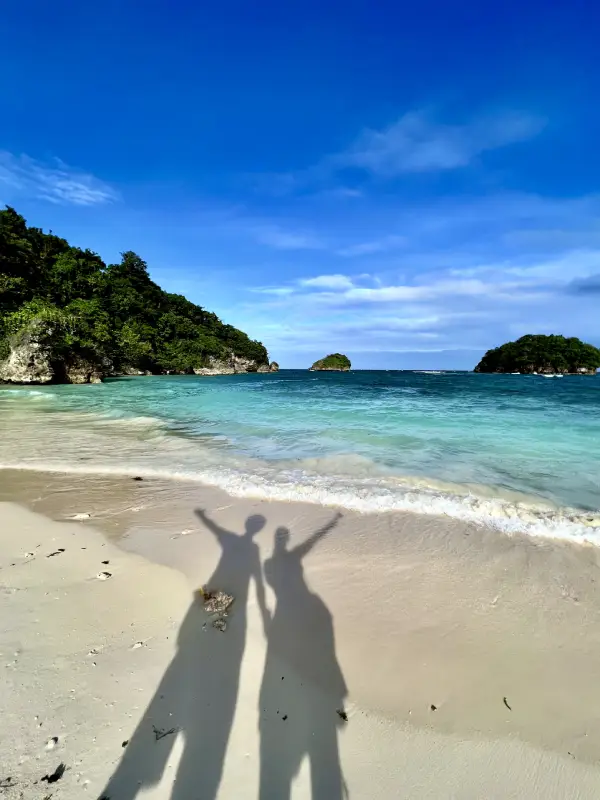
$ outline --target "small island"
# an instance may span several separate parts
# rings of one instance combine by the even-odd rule
[[[515,341],[506,343],[496,348],[487,351],[474,371],[480,373],[509,373],[555,375],[569,374],[594,375],[600,366],[600,349],[575,337],[566,338],[560,335],[526,335]]]
[[[317,361],[311,366],[310,371],[340,371],[345,372],[351,370],[351,363],[348,357],[338,353],[331,354]]]

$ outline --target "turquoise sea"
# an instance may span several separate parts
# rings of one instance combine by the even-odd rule
[[[169,376],[113,379],[93,386],[0,387],[0,467],[106,474],[153,475],[216,485],[238,495],[321,502],[367,511],[406,510],[468,519],[505,530],[600,542],[600,377],[568,377],[549,379],[539,376],[495,375],[449,372],[354,371],[346,374],[283,370],[276,374],[209,377]]]

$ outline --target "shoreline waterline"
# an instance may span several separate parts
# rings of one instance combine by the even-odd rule
[[[106,466],[90,464],[62,464],[50,465],[33,462],[26,464],[0,464],[0,475],[4,472],[32,473],[114,479],[142,477],[146,479],[223,491],[233,498],[263,501],[295,503],[334,508],[370,515],[386,513],[407,513],[417,516],[446,518],[468,524],[475,524],[506,535],[526,534],[530,536],[600,546],[600,514],[567,509],[554,508],[549,504],[543,505],[535,498],[515,502],[478,495],[465,486],[463,495],[440,491],[436,484],[426,488],[421,478],[407,484],[402,492],[397,484],[391,488],[372,485],[334,486],[314,485],[311,481],[303,485],[297,474],[287,482],[270,483],[259,476],[235,475],[173,473],[142,466]]]
[[[480,376],[467,373],[361,373],[340,376],[282,371],[272,375],[220,376],[209,381],[192,377],[133,378],[94,387],[0,388],[0,468],[103,475],[142,476],[219,487],[233,496],[333,506],[371,514],[392,511],[445,516],[490,527],[508,534],[522,533],[593,543],[600,539],[600,449],[592,445],[600,436],[600,393],[584,378],[573,377],[548,387],[549,381],[524,382],[510,376]]]

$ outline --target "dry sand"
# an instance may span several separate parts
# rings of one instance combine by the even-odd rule
[[[315,506],[240,501],[215,490],[160,482],[1,472],[0,497],[28,506],[0,503],[0,754],[0,795],[9,798],[170,798],[174,800],[225,798],[451,798],[600,798],[600,649],[598,548],[504,535],[444,519],[395,514],[363,516]],[[224,633],[213,628],[196,590],[207,583],[237,597]],[[62,762],[68,768],[58,781],[45,781]],[[65,520],[90,513],[83,523]]]

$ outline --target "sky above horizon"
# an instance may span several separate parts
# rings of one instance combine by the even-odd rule
[[[600,7],[589,0],[492,4],[466,1],[374,4],[366,0],[204,3],[160,0],[108,0],[101,5],[63,0],[24,0],[2,9],[0,58],[0,205],[11,204],[33,224],[98,252],[106,262],[116,261],[123,250],[133,249],[147,261],[152,276],[164,289],[184,294],[263,342],[282,367],[304,367],[331,351],[347,353],[357,368],[472,368],[486,349],[528,333],[563,333],[600,345],[600,161],[598,108]]]

